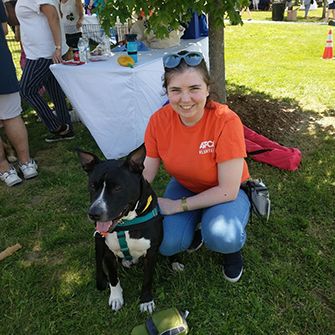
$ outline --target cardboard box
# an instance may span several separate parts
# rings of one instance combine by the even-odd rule
[[[287,13],[287,21],[297,21],[297,10],[288,10]]]

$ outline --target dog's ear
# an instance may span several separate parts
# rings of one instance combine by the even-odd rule
[[[144,169],[144,160],[146,155],[146,151],[145,146],[143,143],[141,146],[129,153],[126,159],[125,164],[129,169],[132,172],[141,173]]]
[[[99,158],[95,155],[92,153],[80,150],[81,149],[76,149],[76,151],[79,157],[82,167],[87,173],[91,172],[96,164],[100,162]]]

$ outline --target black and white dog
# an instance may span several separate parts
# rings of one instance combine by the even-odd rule
[[[101,160],[93,154],[85,151],[77,150],[83,169],[88,173],[91,204],[88,211],[88,215],[96,224],[95,244],[96,256],[96,285],[99,290],[104,290],[109,284],[110,290],[109,304],[113,311],[119,310],[124,303],[121,285],[117,273],[117,260],[121,257],[123,266],[129,266],[137,262],[140,257],[144,255],[144,277],[140,299],[140,311],[152,313],[155,307],[152,291],[153,274],[159,247],[163,237],[162,219],[158,212],[157,205],[157,198],[149,183],[141,176],[144,168],[145,148],[143,144],[127,156],[125,160]]]

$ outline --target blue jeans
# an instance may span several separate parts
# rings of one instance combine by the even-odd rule
[[[207,208],[179,213],[165,216],[163,222],[164,237],[160,247],[160,253],[166,256],[170,256],[186,250],[191,244],[197,224],[201,222],[201,231],[205,246],[210,250],[224,254],[237,252],[242,248],[246,240],[246,226],[248,222],[250,213],[250,203],[248,198],[244,191],[240,190],[236,200],[212,206]],[[168,184],[165,192],[164,197],[172,199],[179,199],[185,196],[187,197],[196,194],[183,187],[173,177]]]

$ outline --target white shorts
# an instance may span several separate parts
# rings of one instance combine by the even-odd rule
[[[15,93],[0,95],[0,120],[5,120],[10,119],[16,117],[20,115],[22,111],[21,102],[21,98],[19,92],[15,92]]]

